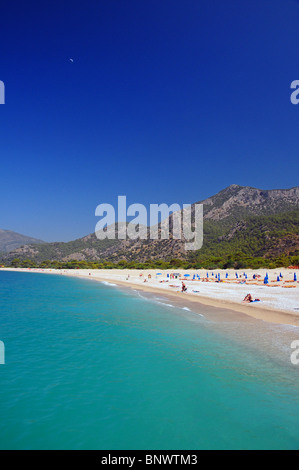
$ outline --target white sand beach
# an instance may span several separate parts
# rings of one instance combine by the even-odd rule
[[[203,305],[224,309],[269,322],[284,324],[299,325],[299,281],[294,279],[294,272],[298,276],[298,270],[285,268],[250,270],[219,270],[215,271],[197,270],[169,270],[165,271],[151,270],[121,270],[117,269],[107,270],[86,270],[81,269],[71,270],[2,268],[2,270],[7,270],[27,272],[36,272],[86,278],[155,293],[159,293],[190,306],[193,310],[197,310],[196,306]],[[259,299],[259,302],[244,303],[243,298],[250,293],[253,299]],[[182,293],[182,281],[186,285],[187,291]],[[264,278],[268,273],[268,284],[264,285]],[[181,274],[176,278],[172,278],[173,273]],[[220,274],[220,283],[217,279]]]

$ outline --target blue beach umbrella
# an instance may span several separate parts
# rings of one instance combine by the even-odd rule
[[[236,278],[238,278],[238,273],[236,273]]]
[[[266,275],[264,279],[264,284],[268,284],[269,280],[268,282],[268,278]]]
[[[207,271],[207,279],[209,277],[209,273]]]
[[[228,278],[228,273],[226,273],[226,278]]]
[[[277,276],[277,282],[280,282],[280,276]]]
[[[184,274],[184,277],[190,277],[190,274]]]
[[[294,281],[297,281],[297,277],[295,272],[294,275]]]

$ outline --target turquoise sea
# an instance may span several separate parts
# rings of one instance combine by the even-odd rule
[[[190,311],[172,305],[156,297],[124,290],[98,282],[55,275],[7,272],[0,272],[0,339],[6,344],[5,365],[0,365],[0,449],[174,449],[299,449],[299,366],[292,366],[288,359],[289,336],[299,338],[299,329],[264,324],[213,322]]]

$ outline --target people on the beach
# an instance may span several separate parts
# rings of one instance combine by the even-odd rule
[[[256,302],[260,301],[260,299],[253,299],[251,294],[249,294],[251,293],[247,294],[243,300],[243,302],[247,303]]]
[[[187,290],[187,288],[184,282],[182,282],[182,292],[186,292]]]
[[[247,294],[243,300],[243,302],[248,302],[248,303],[253,301],[251,294]]]

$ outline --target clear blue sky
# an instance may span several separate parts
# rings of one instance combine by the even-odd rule
[[[49,241],[74,239],[93,231],[97,220],[94,215],[95,207],[101,203],[116,203],[118,195],[127,195],[128,203],[192,203],[212,195],[232,183],[263,188],[286,188],[298,185],[299,107],[290,103],[290,82],[299,79],[299,0],[154,0],[12,1],[1,3],[0,52],[0,78],[6,85],[6,104],[0,106],[0,135],[1,175],[0,228],[9,229]]]

